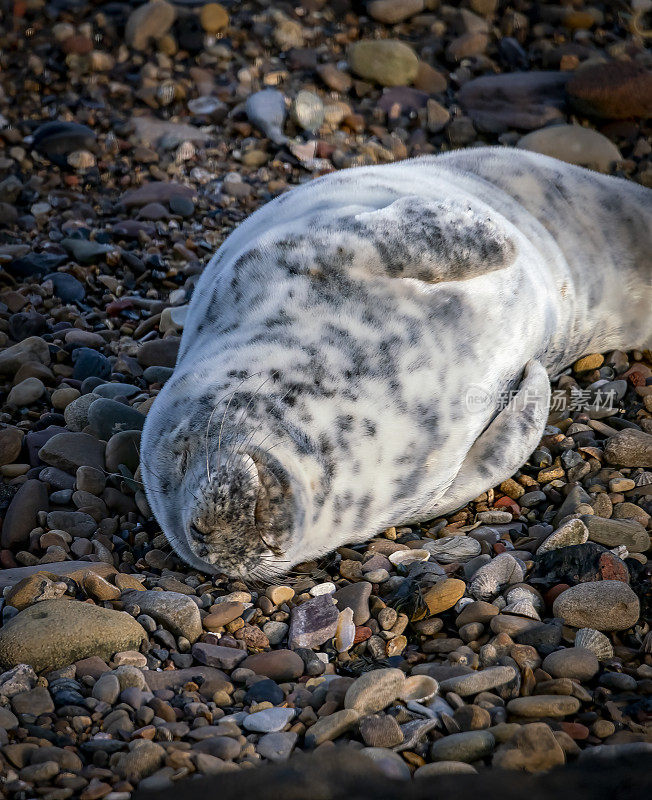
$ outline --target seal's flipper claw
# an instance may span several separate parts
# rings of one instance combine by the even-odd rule
[[[467,454],[460,469],[447,492],[432,510],[433,515],[441,515],[461,507],[488,489],[507,479],[522,466],[539,443],[548,417],[550,398],[550,385],[548,375],[539,361],[531,360],[526,364],[523,380],[509,403],[495,418],[474,443]]]

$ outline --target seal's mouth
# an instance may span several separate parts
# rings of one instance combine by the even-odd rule
[[[195,499],[187,525],[187,541],[195,556],[216,571],[241,577],[280,574],[291,566],[284,558],[285,548],[292,538],[293,498],[289,475],[279,461],[268,454],[239,452],[225,455],[224,462],[207,473],[207,478],[194,493]]]

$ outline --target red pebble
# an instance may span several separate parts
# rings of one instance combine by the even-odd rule
[[[589,735],[589,729],[584,725],[580,723],[562,721],[560,724],[561,729],[570,736],[573,740],[585,740]]]
[[[371,629],[366,626],[356,626],[354,638],[353,645],[355,645],[361,642],[365,641],[371,637],[372,633]]]
[[[544,596],[547,605],[551,607],[555,599],[564,591],[571,587],[567,584],[563,583],[552,587]]]

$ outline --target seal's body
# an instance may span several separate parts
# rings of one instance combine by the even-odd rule
[[[142,470],[150,504],[174,548],[190,563],[205,570],[266,577],[346,543],[363,541],[389,525],[425,519],[453,510],[517,471],[538,443],[548,415],[549,377],[585,353],[652,344],[652,193],[641,186],[523,151],[483,147],[383,166],[348,170],[317,179],[274,200],[252,215],[228,238],[202,274],[190,306],[176,369],[148,413],[143,437]],[[486,402],[469,407],[468,400],[478,386]],[[495,400],[508,391],[515,399],[501,410]]]

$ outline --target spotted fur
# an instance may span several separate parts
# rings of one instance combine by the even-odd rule
[[[545,424],[550,375],[587,352],[652,344],[651,306],[652,193],[638,185],[522,151],[481,148],[379,167],[359,168],[321,177],[276,199],[253,214],[230,235],[205,270],[194,293],[175,371],[149,411],[143,437],[142,471],[150,504],[173,546],[190,564],[211,571],[269,576],[348,542],[362,542],[386,526],[450,511],[514,472],[532,450]],[[526,404],[500,413],[494,405],[470,414],[463,398],[479,379],[490,397],[508,389],[518,389]],[[538,391],[538,402],[527,401],[525,389]]]

